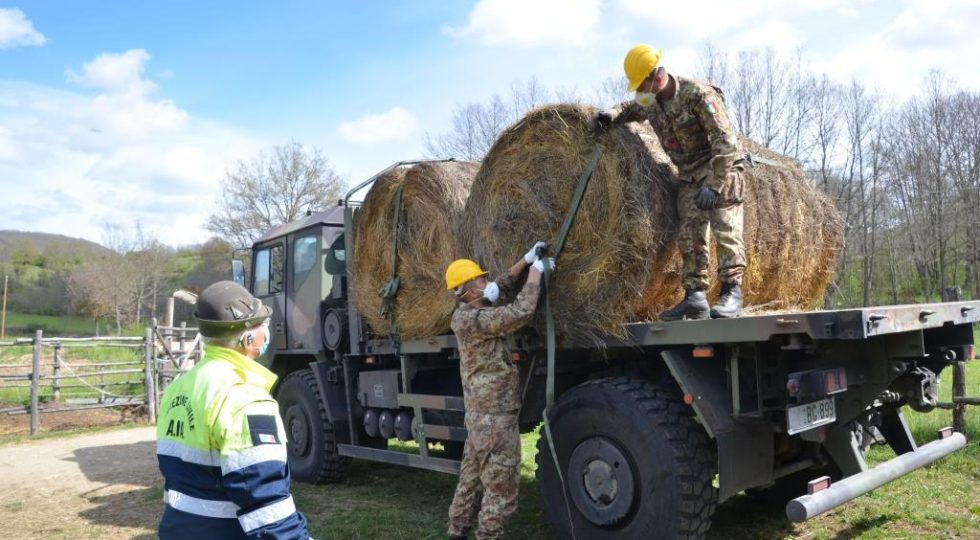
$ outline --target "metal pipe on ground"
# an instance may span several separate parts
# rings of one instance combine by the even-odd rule
[[[785,509],[787,517],[793,522],[800,523],[823,513],[924,466],[928,465],[966,445],[966,438],[962,433],[954,432],[952,435],[926,444],[911,452],[903,454],[885,462],[865,472],[859,473],[832,484],[827,488],[818,492],[798,497],[788,502]]]

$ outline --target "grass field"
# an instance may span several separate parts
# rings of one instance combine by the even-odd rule
[[[32,315],[13,313],[6,313],[6,337],[26,337],[33,336],[34,330],[41,329],[45,334],[63,337],[71,337],[95,335],[96,329],[96,320],[88,318],[73,316],[58,316]],[[103,320],[98,326],[104,333],[107,323]]]
[[[115,327],[112,320],[106,319],[97,320],[92,318],[76,316],[56,316],[23,314],[7,312],[6,317],[5,338],[9,339],[13,337],[33,337],[35,331],[39,329],[47,336],[70,337],[80,337],[100,335],[115,335]],[[143,327],[139,325],[123,328],[122,335],[133,336],[142,335]]]
[[[709,538],[746,540],[787,538],[813,540],[878,539],[882,540],[955,538],[980,540],[980,407],[969,410],[968,447],[932,466],[915,472],[835,510],[801,525],[789,523],[781,508],[768,507],[750,496],[740,495],[720,506],[715,515]],[[311,534],[318,538],[371,539],[445,539],[446,512],[457,480],[451,475],[355,461],[347,479],[340,484],[321,486],[293,484],[297,503],[310,519]],[[535,433],[522,437],[521,491],[518,511],[508,524],[506,537],[515,539],[554,538],[543,517],[542,506],[534,478]],[[917,441],[923,443],[933,440],[937,429],[951,424],[951,412],[938,410],[928,414],[905,411]],[[968,364],[968,395],[980,395],[980,360]],[[889,450],[876,446],[868,456],[870,463],[879,463],[895,455]],[[951,390],[951,371],[947,370],[941,381],[941,399],[948,401]]]

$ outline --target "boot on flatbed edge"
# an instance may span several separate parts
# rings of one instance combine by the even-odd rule
[[[711,308],[710,313],[711,318],[732,318],[740,316],[743,302],[741,289],[738,283],[723,283],[718,300]]]
[[[693,320],[710,318],[710,310],[705,293],[703,289],[691,289],[685,291],[685,297],[679,304],[661,313],[659,317],[661,321],[675,321],[685,319]]]

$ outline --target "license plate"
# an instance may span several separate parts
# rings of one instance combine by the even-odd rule
[[[834,422],[836,419],[835,403],[833,399],[822,400],[788,408],[787,411],[787,430],[788,434],[796,434],[816,427]]]

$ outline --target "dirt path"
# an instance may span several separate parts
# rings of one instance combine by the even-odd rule
[[[52,539],[132,539],[147,540],[155,537],[155,527],[162,509],[161,481],[155,459],[155,430],[151,426],[95,434],[0,446],[0,539],[22,540],[39,538]]]

